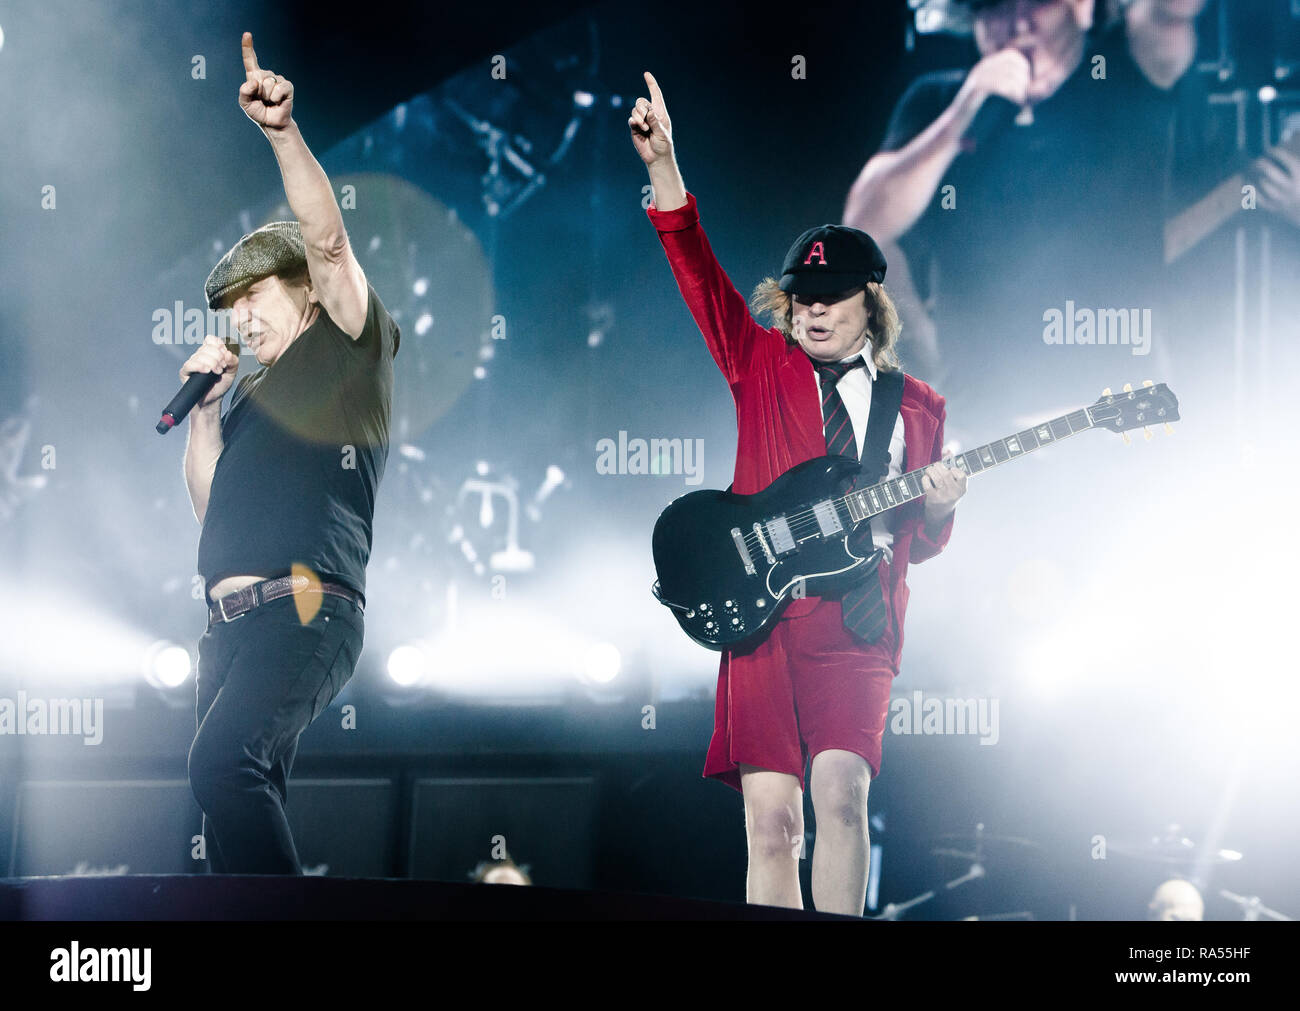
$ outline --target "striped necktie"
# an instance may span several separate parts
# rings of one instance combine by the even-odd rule
[[[846,362],[814,363],[820,379],[825,438],[828,455],[860,459],[856,449],[855,433],[847,410],[837,388],[839,380],[851,370],[864,366],[864,359],[860,356]],[[887,611],[877,570],[873,567],[872,572],[861,582],[851,587],[841,599],[844,627],[866,642],[875,642],[885,631]],[[850,544],[860,556],[874,550],[869,520],[850,535]]]

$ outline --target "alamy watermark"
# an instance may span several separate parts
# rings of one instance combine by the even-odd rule
[[[227,343],[235,343],[238,338],[231,312],[224,310],[201,309],[193,306],[187,309],[182,301],[178,300],[171,307],[159,307],[152,314],[151,319],[154,325],[151,334],[152,342],[157,345],[202,345],[207,335],[217,336]]]
[[[626,431],[620,430],[617,439],[603,438],[596,442],[596,472],[602,475],[684,475],[686,485],[699,485],[703,479],[703,439],[659,438],[629,438]]]
[[[981,745],[995,745],[999,739],[999,701],[995,698],[959,698],[948,696],[925,696],[922,691],[916,690],[909,696],[894,697],[890,703],[890,731],[899,735],[977,735]]]
[[[100,698],[71,699],[67,698],[48,699],[29,697],[25,691],[19,690],[16,699],[0,697],[0,735],[52,735],[81,736],[85,745],[99,745],[103,739],[103,716],[104,700]]]
[[[1053,307],[1046,310],[1042,318],[1046,325],[1043,331],[1043,342],[1049,345],[1128,345],[1133,356],[1144,356],[1150,353],[1152,336],[1152,313],[1150,308],[1099,308],[1076,307],[1074,301],[1066,299],[1064,311]]]

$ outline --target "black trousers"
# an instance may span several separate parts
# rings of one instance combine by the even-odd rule
[[[319,611],[304,625],[291,595],[262,604],[230,622],[215,622],[200,639],[197,680],[196,735],[189,753],[189,781],[203,814],[203,831],[209,868],[214,873],[251,874],[302,874],[302,868],[285,813],[287,785],[301,733],[328,706],[352,676],[362,647],[364,626],[361,608],[345,598],[325,594],[299,596],[305,602],[321,601]]]

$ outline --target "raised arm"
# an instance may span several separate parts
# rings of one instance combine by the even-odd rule
[[[754,320],[744,296],[739,293],[719,264],[700,225],[694,197],[688,193],[675,158],[671,124],[661,90],[650,72],[644,74],[651,98],[639,98],[628,121],[634,147],[646,165],[655,198],[647,212],[663,244],[680,291],[715,360],[730,384],[747,374],[756,348],[773,337]]]
[[[239,101],[244,113],[264,131],[278,162],[288,202],[301,227],[312,284],[326,313],[342,330],[355,340],[361,336],[367,315],[368,291],[365,275],[350,246],[341,212],[326,174],[308,148],[292,116],[293,84],[284,78],[259,67],[251,33],[243,33],[242,50],[246,79],[239,92]]]
[[[1029,60],[1019,51],[1008,47],[980,60],[967,76],[952,101],[929,125],[897,150],[881,151],[870,158],[851,187],[844,214],[844,223],[869,232],[877,242],[892,242],[908,231],[923,214],[948,169],[961,150],[962,139],[988,96],[998,95],[1023,105],[1031,77]]]

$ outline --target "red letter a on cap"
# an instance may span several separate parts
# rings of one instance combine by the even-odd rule
[[[828,266],[824,254],[823,241],[816,241],[812,246],[807,257],[804,262],[805,265],[810,265],[814,256],[816,256],[822,266]]]

